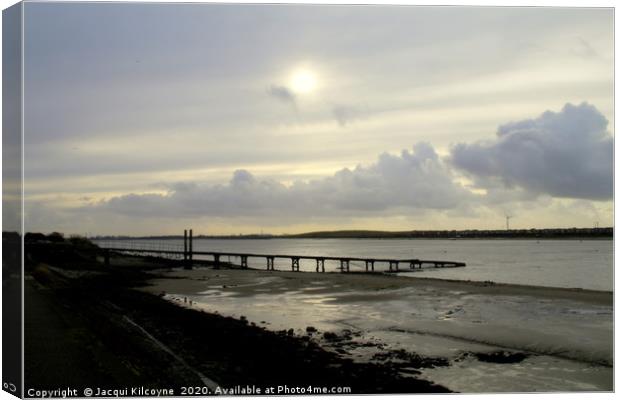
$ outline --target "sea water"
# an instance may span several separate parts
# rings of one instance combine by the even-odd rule
[[[613,240],[485,240],[465,239],[461,240],[385,239],[194,239],[193,251],[204,251],[284,255],[411,259],[456,261],[467,263],[465,268],[428,268],[400,274],[406,276],[492,282],[555,287],[613,291]],[[313,272],[316,268],[316,261],[301,259],[300,270]],[[266,268],[266,258],[248,258],[249,266],[255,268]],[[291,270],[291,259],[275,259],[275,269]],[[182,239],[156,240],[182,249]],[[351,261],[351,271],[361,271],[365,269],[364,262]],[[335,261],[326,261],[325,266],[327,271],[337,271],[340,265]],[[379,263],[374,267],[379,271],[388,269],[388,265]],[[221,261],[240,262],[236,257],[224,257]],[[403,264],[400,269],[407,271],[409,265]],[[119,246],[127,241],[116,241]],[[151,240],[140,241],[153,244]]]

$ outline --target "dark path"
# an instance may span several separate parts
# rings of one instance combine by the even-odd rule
[[[75,294],[71,288],[49,288],[40,284],[28,276],[25,287],[25,395],[28,396],[28,388],[50,390],[69,387],[77,390],[81,396],[84,388],[104,388],[108,389],[134,387],[145,385],[151,388],[170,388],[178,385],[199,383],[194,376],[168,354],[162,351],[138,329],[129,325],[122,314],[110,312],[107,307]]]
[[[25,382],[26,396],[28,388],[43,389],[66,387],[80,388],[82,387],[106,385],[114,381],[110,375],[95,366],[101,351],[96,350],[102,346],[98,340],[85,326],[78,316],[72,312],[70,307],[62,303],[53,295],[51,290],[43,287],[30,278],[25,281],[25,319],[24,323],[25,337]],[[117,361],[115,368],[122,369],[122,364]]]

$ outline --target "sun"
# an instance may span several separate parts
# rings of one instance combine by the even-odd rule
[[[317,77],[315,73],[308,69],[301,69],[294,71],[291,75],[289,83],[291,89],[296,93],[301,94],[305,94],[313,92],[317,89],[318,83]]]

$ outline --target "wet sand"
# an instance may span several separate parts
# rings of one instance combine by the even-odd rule
[[[468,293],[486,295],[495,295],[530,296],[545,299],[564,299],[609,306],[613,305],[613,292],[573,289],[480,282],[411,277],[405,277],[383,274],[349,273],[318,273],[304,272],[227,269],[196,268],[192,270],[175,269],[161,274],[166,278],[150,280],[148,290],[152,292],[165,291],[176,293],[198,294],[204,290],[206,281],[210,285],[226,285],[240,296],[250,296],[256,293],[256,284],[269,283],[268,278],[279,278],[267,285],[271,294],[304,289],[310,284],[320,282],[325,284],[324,288],[316,289],[314,293],[331,293],[337,284],[341,292],[352,292],[379,291],[388,289],[411,288],[426,288],[431,287],[441,290],[462,291]]]
[[[401,375],[408,375],[406,363],[411,354],[447,360],[447,365],[418,369],[413,373],[457,391],[469,392],[540,391],[610,391],[613,383],[613,294],[609,292],[432,279],[373,274],[308,273],[276,271],[198,268],[190,271],[183,270],[161,271],[161,277],[149,281],[150,286],[142,289],[155,294],[166,293],[165,299],[184,307],[200,309],[246,320],[273,331],[292,330],[296,336],[308,336],[326,349],[355,361],[401,363]],[[334,340],[333,334],[347,340]]]

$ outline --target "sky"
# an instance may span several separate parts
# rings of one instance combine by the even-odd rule
[[[204,4],[89,3],[26,3],[24,23],[25,230],[100,235],[144,235],[177,234],[190,227],[198,234],[281,233],[344,229],[410,230],[419,229],[504,229],[507,215],[512,229],[613,226],[613,11],[608,8],[551,8]]]

